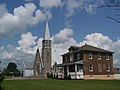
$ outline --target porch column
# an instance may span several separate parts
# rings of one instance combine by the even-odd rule
[[[64,65],[63,67],[63,70],[62,71],[64,75]]]
[[[69,75],[69,66],[67,64],[67,75]]]
[[[77,64],[75,64],[75,79],[77,79]]]
[[[62,78],[64,78],[64,73],[65,75],[64,70],[64,65],[63,68],[62,74],[63,74]]]

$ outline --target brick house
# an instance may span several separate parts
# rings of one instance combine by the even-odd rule
[[[113,61],[113,52],[99,48],[89,45],[86,44],[80,47],[75,46],[71,46],[68,50],[69,50],[69,52],[62,55],[62,62],[64,63],[60,64],[54,65],[54,69],[59,68],[57,67],[61,67],[62,68],[62,72],[61,75],[68,75],[70,74],[72,79],[114,79]],[[58,73],[56,70],[55,73],[57,72]],[[60,76],[60,73],[59,74]]]

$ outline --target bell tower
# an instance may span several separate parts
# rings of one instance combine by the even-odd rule
[[[44,67],[44,75],[47,76],[51,71],[51,41],[50,37],[49,28],[48,21],[46,20],[45,30],[44,37],[42,43],[42,59]]]

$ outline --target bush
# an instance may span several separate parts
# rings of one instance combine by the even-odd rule
[[[47,74],[47,78],[50,78],[50,74],[48,72]]]
[[[58,72],[56,78],[57,80],[58,78]]]
[[[56,79],[55,73],[54,75],[54,79]]]
[[[64,77],[65,80],[71,80],[71,75],[69,74],[70,75],[65,74]]]
[[[4,89],[3,82],[3,81],[5,78],[1,73],[0,75],[0,90],[3,90]]]
[[[67,80],[68,79],[67,74],[67,72],[64,76],[64,79]]]
[[[53,79],[53,73],[51,73],[50,78]]]
[[[4,81],[2,80],[6,78],[2,75],[4,74],[0,74],[0,82]]]
[[[71,75],[69,73],[68,79],[71,80]]]

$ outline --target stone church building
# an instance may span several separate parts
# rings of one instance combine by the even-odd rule
[[[40,57],[40,53],[41,49],[40,51],[38,47],[36,53],[35,57],[33,69],[34,73],[34,76],[46,77],[48,73],[49,74],[51,71],[51,61],[52,63],[51,58],[51,42],[49,30],[48,21],[46,21],[45,30],[44,39],[43,37],[42,46],[42,50],[41,55]]]

